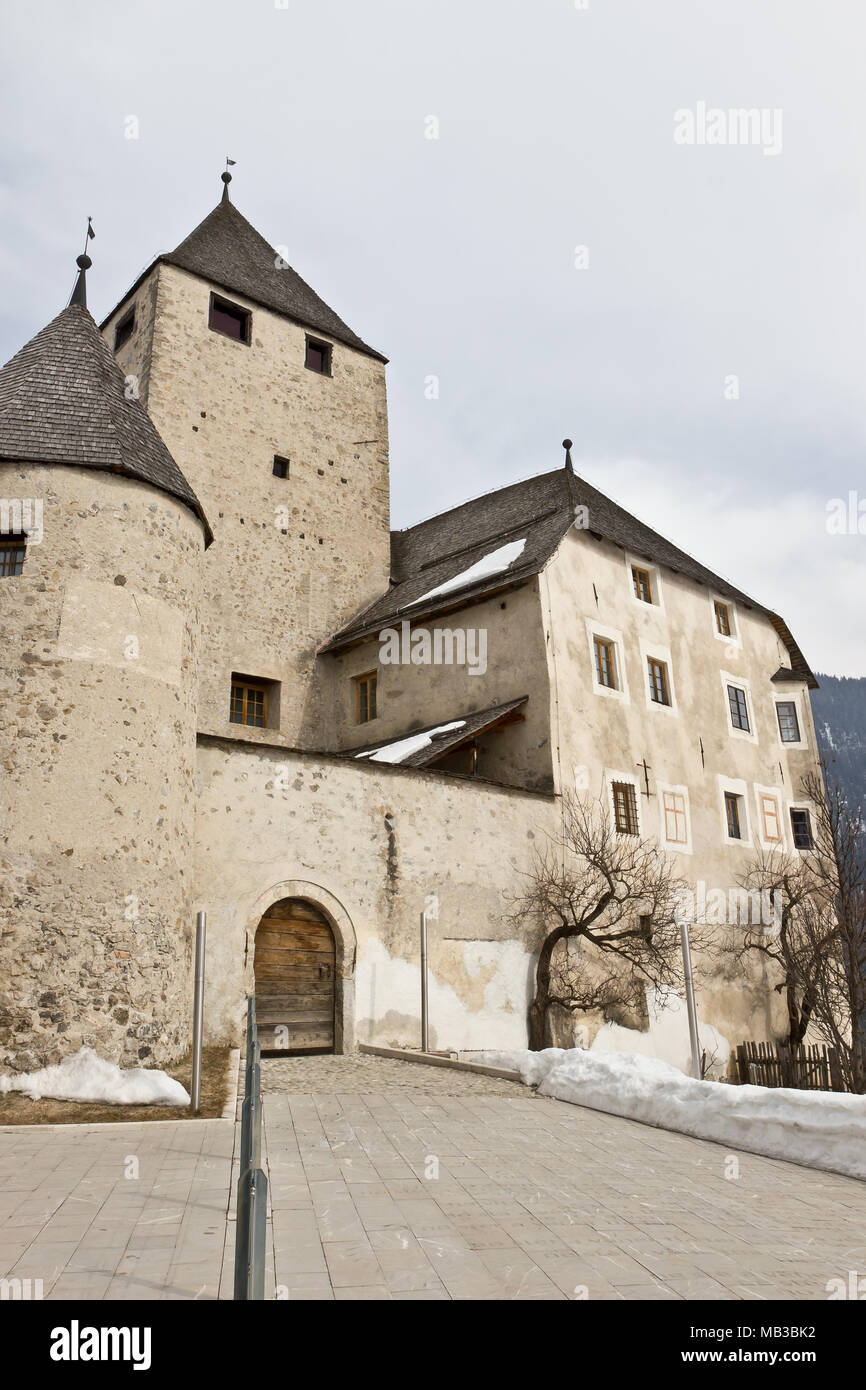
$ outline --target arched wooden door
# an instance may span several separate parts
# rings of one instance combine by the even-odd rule
[[[326,918],[308,902],[298,899],[284,899],[272,905],[263,916],[256,932],[254,962],[256,1013],[259,1040],[263,1052],[274,1050],[294,1052],[334,1051],[334,1027],[336,955],[334,936]]]

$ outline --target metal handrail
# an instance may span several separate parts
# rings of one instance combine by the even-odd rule
[[[249,997],[247,1003],[247,1018],[244,1097],[241,1110],[240,1171],[237,1188],[237,1211],[234,1280],[234,1301],[260,1301],[264,1299],[264,1282],[268,1185],[266,1176],[261,1167],[262,1100],[261,1095],[260,1045],[258,1040],[254,997]]]

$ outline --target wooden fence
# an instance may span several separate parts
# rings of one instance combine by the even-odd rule
[[[749,1084],[810,1090],[843,1091],[847,1090],[842,1074],[837,1051],[824,1044],[802,1045],[793,1049],[780,1044],[747,1042],[736,1046],[737,1080],[742,1084]]]

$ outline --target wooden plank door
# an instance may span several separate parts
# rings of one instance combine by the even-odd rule
[[[335,941],[330,927],[324,916],[308,903],[297,899],[285,899],[271,906],[262,918],[256,933],[254,963],[257,1026],[262,1051],[283,1050],[294,1052],[334,1050]],[[274,1030],[288,1029],[288,1046],[284,1046],[285,1033]]]

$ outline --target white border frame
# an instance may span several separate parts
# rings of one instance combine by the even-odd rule
[[[617,628],[588,617],[585,619],[590,661],[590,669],[593,693],[609,698],[613,698],[625,704],[631,704],[625,661],[625,648],[622,632]],[[616,677],[619,685],[615,688],[604,686],[598,680],[594,642],[595,637],[612,643],[615,650]]]
[[[787,827],[790,831],[790,851],[793,856],[798,857],[815,853],[815,834],[816,812],[814,803],[803,798],[794,800],[789,800],[786,805]],[[813,843],[813,848],[809,850],[800,849],[795,845],[793,828],[790,814],[792,810],[806,810],[809,814]]]
[[[717,592],[710,591],[709,596],[710,612],[713,636],[719,641],[736,650],[729,653],[732,659],[743,650],[743,643],[737,606],[733,600]],[[718,631],[714,606],[716,602],[725,605],[732,621],[732,631],[730,635],[726,636]]]
[[[668,715],[679,716],[671,654],[669,648],[660,644],[648,642],[641,638],[639,642],[642,664],[646,707],[654,711],[660,711]],[[654,659],[664,664],[666,668],[668,691],[671,704],[665,705],[651,699],[648,665],[648,659]]]
[[[618,835],[612,786],[614,782],[627,783],[633,785],[635,790],[638,824],[638,831],[637,836],[627,836],[628,839],[644,839],[645,818],[641,801],[641,792],[638,774],[626,773],[608,768],[604,769],[604,779],[607,794],[606,798],[613,831]]]
[[[642,610],[647,611],[655,611],[665,615],[665,608],[663,588],[659,567],[655,564],[636,555],[626,552],[625,557],[628,591],[632,603]],[[650,575],[650,584],[654,596],[652,602],[648,603],[636,596],[632,572],[632,566],[645,570]]]
[[[751,688],[751,683],[747,678],[738,676],[725,670],[721,670],[720,674],[724,704],[724,712],[729,736],[758,744],[758,739],[755,706]],[[743,690],[746,698],[748,720],[750,728],[748,732],[737,728],[733,725],[727,685],[732,685],[737,688]]]
[[[775,722],[775,732],[779,747],[784,750],[808,751],[810,745],[804,735],[806,726],[803,712],[802,693],[797,690],[782,694],[773,694],[773,718]],[[800,740],[787,742],[782,739],[777,707],[780,703],[794,703],[800,736]]]

